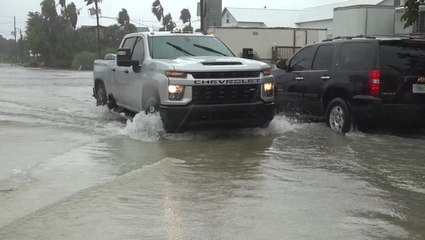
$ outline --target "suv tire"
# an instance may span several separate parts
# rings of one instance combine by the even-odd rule
[[[326,111],[326,118],[327,126],[331,128],[331,129],[340,133],[344,134],[350,131],[352,124],[353,121],[348,105],[343,99],[339,98],[334,98],[329,104]]]

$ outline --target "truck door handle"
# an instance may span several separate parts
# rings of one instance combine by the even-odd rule
[[[123,71],[127,74],[129,73],[129,70],[127,70]]]
[[[116,70],[117,69],[113,68],[112,71],[115,72]]]
[[[304,78],[300,76],[301,77],[296,77],[295,80],[299,81],[304,80]]]
[[[323,76],[322,75],[321,80],[326,80],[324,81],[329,80],[330,80],[330,76],[325,76],[327,75]]]

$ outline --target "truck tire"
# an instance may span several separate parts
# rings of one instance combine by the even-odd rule
[[[353,121],[349,108],[347,104],[343,99],[339,98],[334,98],[329,104],[326,111],[326,116],[327,126],[331,128],[331,129],[340,133],[344,134],[350,131]]]
[[[146,114],[153,114],[159,112],[159,98],[156,96],[149,96],[144,102],[143,110],[144,110]]]
[[[151,96],[147,97],[145,101],[142,102],[144,102],[143,111],[144,109],[146,115],[153,114],[159,112],[159,97],[156,93],[156,96]],[[164,121],[162,121],[164,129],[167,133],[179,133],[184,132],[184,129],[181,129],[176,126],[168,124]]]
[[[96,102],[96,106],[103,106],[107,104],[107,97],[105,88],[103,84],[102,83],[98,83],[97,85],[96,83],[96,90],[95,88],[96,96],[95,94]]]

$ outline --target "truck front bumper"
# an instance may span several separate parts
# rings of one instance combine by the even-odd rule
[[[160,105],[160,113],[166,132],[182,132],[188,129],[195,129],[215,127],[216,128],[242,128],[265,127],[268,125],[275,115],[274,103],[255,102],[257,103],[231,104],[209,105],[198,105],[190,104],[186,106],[170,106]]]

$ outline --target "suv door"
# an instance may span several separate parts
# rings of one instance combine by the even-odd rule
[[[332,69],[334,65],[334,52],[335,47],[334,44],[327,44],[325,45],[321,45],[317,48],[316,52],[312,66],[312,71],[304,72],[303,75],[304,79],[300,83],[302,87],[305,91],[303,95],[303,99],[301,107],[304,109],[305,113],[314,117],[323,117],[324,110],[322,107],[321,100],[323,89],[324,84],[332,78]]]
[[[305,72],[311,70],[311,68],[314,52],[314,46],[310,46],[300,49],[291,59],[287,71],[281,71],[274,74],[277,88],[277,93],[276,100],[279,110],[282,110],[288,113],[296,113],[303,112],[303,109],[301,108],[303,97],[305,91],[305,87],[300,83],[303,81]]]

